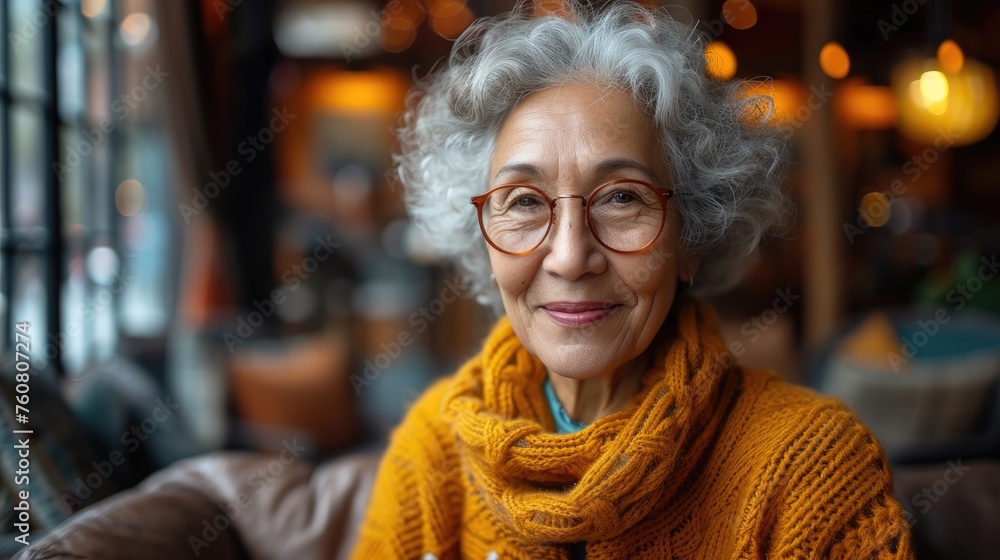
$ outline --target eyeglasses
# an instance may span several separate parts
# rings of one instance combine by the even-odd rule
[[[666,202],[675,194],[673,190],[657,188],[646,182],[629,179],[618,179],[598,186],[589,196],[562,196],[551,198],[535,186],[520,183],[501,185],[470,200],[477,208],[480,227],[487,242],[498,251],[517,256],[530,253],[543,243],[554,221],[557,201],[564,199],[579,199],[584,203],[586,221],[596,240],[604,247],[618,253],[631,253],[641,251],[652,245],[663,230],[666,220]]]

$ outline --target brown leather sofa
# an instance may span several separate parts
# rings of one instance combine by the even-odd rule
[[[317,466],[286,453],[271,457],[253,453],[221,452],[176,463],[135,487],[83,510],[15,556],[17,560],[68,559],[118,560],[247,559],[329,560],[347,558],[364,511],[377,466],[377,454],[349,455]]]
[[[347,558],[367,501],[379,458],[373,454],[351,455],[315,466],[286,452],[277,456],[224,452],[180,462],[156,474],[137,487],[85,509],[14,557],[18,560],[214,559],[298,560]],[[1000,548],[1000,464],[990,461],[901,468],[896,471],[896,495],[910,513],[919,560],[956,559],[968,560],[995,559]]]

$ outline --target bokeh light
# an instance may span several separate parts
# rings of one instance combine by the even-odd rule
[[[540,17],[548,15],[567,15],[566,7],[561,0],[535,0],[534,5],[533,16]]]
[[[436,3],[434,11],[428,10],[431,15],[430,26],[433,31],[446,39],[455,40],[475,19],[474,15],[464,3],[453,0],[443,0]]]
[[[143,12],[134,12],[125,17],[122,21],[120,27],[120,31],[121,37],[124,43],[130,46],[139,46],[149,35],[152,27],[152,23],[149,15]]]
[[[737,68],[737,62],[735,54],[727,44],[721,41],[713,41],[705,47],[706,67],[706,72],[711,76],[718,79],[725,80],[731,79],[735,76]]]
[[[949,86],[947,77],[942,72],[935,70],[925,71],[921,76],[920,79],[914,82],[916,85],[915,89],[919,92],[920,99],[927,110],[937,115],[944,114],[948,106],[948,100]]]
[[[869,192],[862,197],[859,208],[860,213],[863,220],[872,227],[881,227],[888,223],[891,213],[891,202],[887,195],[881,192]]]
[[[850,68],[850,61],[849,56],[844,47],[837,42],[831,41],[824,45],[820,52],[819,58],[820,66],[824,73],[830,77],[836,79],[841,79],[848,75]]]
[[[148,204],[148,198],[144,187],[137,179],[126,179],[119,184],[115,193],[115,205],[119,213],[123,216],[129,217],[138,215],[144,211]]]
[[[994,130],[1000,118],[1000,99],[995,74],[990,67],[972,58],[965,59],[960,72],[949,72],[944,69],[937,58],[912,57],[896,66],[892,75],[892,85],[899,109],[899,128],[904,135],[913,141],[929,145],[939,143],[942,137],[942,130],[948,131],[947,139],[950,144],[961,146],[975,143],[985,138]]]
[[[964,64],[964,53],[957,43],[953,40],[947,39],[940,44],[937,51],[937,57],[943,69],[949,72],[955,73],[960,71]]]
[[[744,30],[751,28],[757,23],[757,13],[753,4],[748,0],[726,0],[722,8],[722,13],[723,17],[729,25],[735,29]]]
[[[432,18],[438,18],[447,19],[455,16],[461,12],[466,6],[466,2],[461,0],[427,0],[427,11]]]
[[[891,128],[896,124],[898,116],[897,103],[893,92],[890,87],[871,85],[862,79],[852,78],[839,86],[833,101],[837,112],[838,120],[858,129],[874,130]]]
[[[387,16],[384,22],[379,38],[379,43],[383,50],[393,53],[399,53],[409,48],[415,42],[417,35],[417,24],[406,15],[397,14]]]
[[[80,7],[83,15],[89,18],[93,18],[101,14],[105,9],[107,4],[107,0],[82,0]]]
[[[387,8],[385,11],[390,15],[404,18],[410,21],[414,28],[419,27],[424,21],[426,16],[426,12],[422,4],[416,0],[398,0],[396,4],[390,3],[390,6],[398,6],[397,10],[391,11]]]

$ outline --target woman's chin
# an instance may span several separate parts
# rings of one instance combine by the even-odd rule
[[[604,348],[605,355],[601,357],[599,348],[594,352],[577,352],[573,357],[561,356],[539,356],[539,358],[546,367],[548,371],[563,377],[580,381],[598,378],[615,370],[615,364],[606,360],[606,348]]]

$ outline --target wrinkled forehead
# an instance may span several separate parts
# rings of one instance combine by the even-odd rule
[[[611,166],[608,161],[632,161],[634,168],[647,171],[651,179],[664,180],[665,176],[662,148],[654,121],[628,92],[587,83],[573,83],[541,90],[524,97],[508,115],[498,130],[490,165],[490,180],[499,179],[498,173],[514,171],[509,174],[522,177],[526,175],[553,176],[564,174],[568,168],[575,168],[585,175],[619,170],[627,166]],[[514,176],[503,180],[515,180]]]

